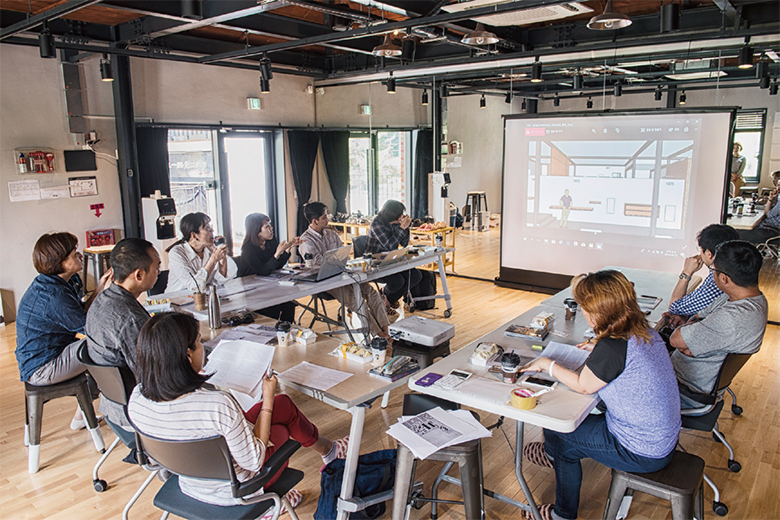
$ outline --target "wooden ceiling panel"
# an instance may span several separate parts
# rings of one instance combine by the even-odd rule
[[[99,4],[97,4],[81,9],[61,18],[105,25],[117,25],[138,18],[137,14],[117,9]],[[52,8],[60,5],[66,3],[66,0],[32,0],[30,3],[33,15],[38,15]],[[27,13],[29,10],[28,0],[2,0],[0,3],[0,9]]]

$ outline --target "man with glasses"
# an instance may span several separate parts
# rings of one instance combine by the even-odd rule
[[[678,380],[693,390],[705,394],[712,391],[720,368],[728,353],[756,353],[761,346],[767,321],[768,303],[758,286],[758,279],[763,259],[756,247],[746,241],[730,241],[721,245],[710,268],[715,284],[723,293],[709,305],[671,335],[670,342],[675,349],[671,357]],[[695,408],[703,405],[681,395],[681,408]]]
[[[686,322],[689,317],[695,315],[706,307],[722,293],[715,283],[712,273],[707,274],[703,282],[694,290],[688,293],[689,283],[693,275],[703,266],[710,267],[721,244],[731,240],[738,240],[739,236],[736,230],[728,226],[719,224],[712,224],[702,229],[697,236],[699,254],[686,258],[679,280],[675,286],[670,299],[669,311],[663,315],[667,318],[667,325],[675,328]]]

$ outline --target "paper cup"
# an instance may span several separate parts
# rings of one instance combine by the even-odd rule
[[[524,410],[531,410],[535,408],[537,404],[537,399],[533,395],[533,391],[526,388],[516,388],[511,393],[510,400],[513,407]]]
[[[200,292],[202,293],[195,293],[193,296],[195,307],[196,310],[201,311],[206,310],[207,306],[207,294]]]

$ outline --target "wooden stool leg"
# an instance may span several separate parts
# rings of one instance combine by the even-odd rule
[[[29,426],[28,469],[28,473],[36,473],[39,469],[40,440],[42,419],[43,400],[39,395],[30,394],[26,395],[27,407],[27,425]]]
[[[404,445],[399,442],[397,452],[397,457],[395,481],[394,486],[392,512],[392,520],[403,520],[405,515],[414,477],[416,465],[416,459],[410,450]]]
[[[621,503],[628,487],[628,479],[623,475],[618,473],[614,470],[612,470],[612,478],[606,506],[604,511],[603,520],[613,520],[615,519],[620,508]]]

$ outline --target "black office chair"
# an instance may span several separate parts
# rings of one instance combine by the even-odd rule
[[[181,441],[165,440],[146,435],[137,430],[136,435],[140,461],[147,462],[152,459],[175,474],[160,489],[154,499],[155,506],[165,511],[164,518],[170,513],[191,520],[234,519],[259,518],[270,509],[274,510],[274,520],[278,518],[283,503],[294,520],[298,518],[285,494],[303,479],[304,472],[286,467],[277,481],[265,488],[263,493],[255,497],[245,498],[263,488],[268,481],[281,470],[288,460],[301,446],[298,441],[288,440],[266,461],[258,475],[248,481],[240,482],[236,476],[231,455],[225,438],[221,436],[191,441]],[[178,475],[196,478],[231,481],[232,495],[242,504],[231,506],[221,506],[204,503],[180,492]]]
[[[128,401],[131,393],[136,384],[135,378],[130,368],[98,365],[91,358],[85,341],[78,350],[77,355],[80,362],[87,366],[90,374],[97,384],[104,398],[123,407],[126,415]],[[135,432],[126,430],[105,418],[106,422],[117,437],[93,468],[93,487],[98,492],[102,492],[109,488],[105,480],[99,478],[99,469],[108,457],[121,441],[128,449],[136,450]],[[123,519],[127,520],[130,509],[148,486],[161,468],[158,466],[148,465],[143,468],[151,473],[126,505],[123,511]]]
[[[711,432],[716,441],[723,443],[729,451],[728,468],[733,472],[741,471],[741,465],[735,458],[733,449],[719,430],[717,420],[724,405],[723,394],[739,371],[753,354],[730,353],[726,357],[720,369],[713,389],[710,393],[704,394],[694,391],[686,385],[679,383],[679,393],[703,405],[698,408],[682,410],[682,428],[700,431]],[[717,487],[705,473],[704,479],[714,492],[713,509],[719,516],[727,515],[728,507],[720,501],[720,493]]]
[[[167,286],[169,274],[169,270],[164,270],[159,273],[156,283],[148,292],[148,296],[152,296],[164,293]]]
[[[352,241],[354,258],[358,258],[362,257],[365,253],[367,242],[367,235],[357,235],[352,237]]]

